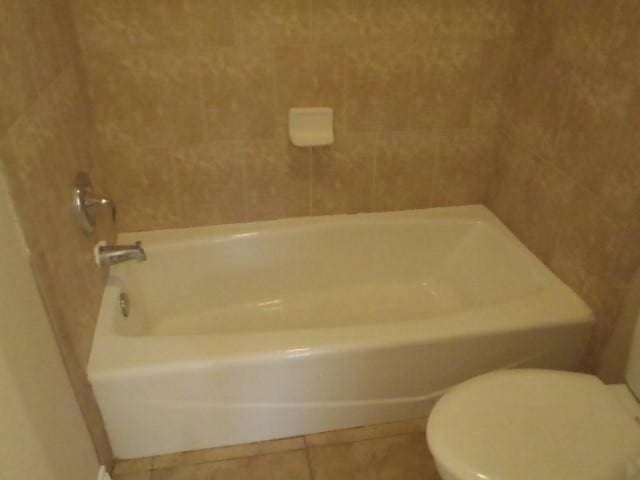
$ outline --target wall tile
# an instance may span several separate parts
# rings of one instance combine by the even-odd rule
[[[372,210],[372,189],[373,169],[376,147],[375,137],[367,135],[345,137],[340,143],[328,148],[317,148],[313,149],[312,190],[311,215],[366,212]]]
[[[415,58],[412,50],[392,44],[377,47],[347,48],[346,53],[345,87],[346,129],[348,133],[358,133],[370,131],[393,130],[408,130],[410,106],[414,100],[412,96]]]
[[[80,41],[86,51],[120,52],[133,48],[167,48],[188,45],[190,41],[189,34],[189,14],[187,1],[163,0],[138,0],[134,2],[126,0],[73,0]]]
[[[523,148],[522,144],[510,135],[505,135],[500,144],[494,174],[488,194],[488,205],[497,216],[518,235],[518,231],[522,230],[519,226],[526,221],[528,214],[526,207],[529,203],[524,200],[530,178],[535,174],[537,160],[527,148]]]
[[[561,2],[553,2],[537,1],[541,5],[543,14],[550,20],[553,30],[553,53],[556,57],[576,66],[586,68],[601,68],[606,64],[612,39],[611,32],[617,13],[617,6],[620,2],[616,0],[609,2],[602,2],[598,0],[570,0]]]
[[[179,227],[182,223],[182,208],[176,180],[176,157],[182,151],[155,147],[123,147],[105,149],[101,161],[107,181],[108,195],[117,203],[119,211],[118,226],[125,231],[152,230],[160,221],[166,228]]]
[[[171,153],[175,171],[174,186],[181,208],[180,217],[184,226],[191,226],[240,222],[245,220],[244,181],[244,171],[241,153],[236,145],[230,142],[220,142],[211,144],[205,144],[189,149],[178,150]]]
[[[235,6],[235,19],[236,39],[239,45],[278,45],[302,43],[309,42],[311,35],[310,29],[311,19],[311,0],[237,0]]]
[[[240,148],[234,142],[215,142],[175,148],[147,147],[142,148],[128,147],[105,149],[102,164],[104,175],[108,180],[108,192],[119,207],[119,227],[128,231],[152,230],[161,223],[164,228],[174,228],[245,221],[244,186],[244,171]]]
[[[572,196],[571,209],[564,222],[560,227],[551,263],[551,268],[577,288],[581,288],[590,277],[599,276],[605,277],[612,272],[613,260],[617,245],[617,239],[623,232],[625,225],[618,224],[605,214],[596,197],[584,189],[576,189]]]
[[[199,47],[230,46],[235,44],[235,34],[233,14],[233,0],[185,0],[188,12],[189,26],[193,40],[195,45]]]
[[[8,132],[7,143],[7,150],[3,156],[4,166],[11,193],[18,215],[22,218],[30,218],[34,221],[22,223],[22,228],[25,238],[34,250],[43,249],[48,241],[54,240],[54,246],[58,246],[61,240],[55,237],[49,239],[40,237],[42,226],[47,224],[54,207],[52,203],[45,197],[49,193],[48,178],[44,171],[47,157],[54,147],[52,143],[54,139],[49,125],[43,125],[35,119],[33,115],[27,115],[20,118]]]
[[[45,13],[51,15],[54,23],[55,32],[55,47],[58,53],[63,68],[74,64],[78,70],[82,70],[82,62],[76,25],[74,18],[72,6],[70,0],[50,0],[52,8]],[[43,2],[35,2],[40,6]],[[86,84],[82,90],[86,92]]]
[[[249,221],[306,216],[310,214],[311,174],[311,151],[287,145],[283,142],[252,142],[246,145],[243,153],[246,169],[247,215]]]
[[[81,43],[86,51],[109,53],[124,52],[129,50],[224,46],[234,44],[235,40],[232,0],[202,0],[156,1],[146,0],[130,2],[120,0],[108,1],[73,0]]]
[[[118,146],[124,144],[144,146],[199,142],[202,138],[202,108],[196,62],[179,50],[155,50],[133,53],[98,55],[86,59],[88,78],[90,82],[99,138],[105,146]]]
[[[27,44],[29,59],[32,65],[32,71],[38,87],[42,89],[46,88],[62,70],[64,64],[63,47],[59,40],[61,34],[60,27],[56,17],[53,3],[49,1],[42,2],[37,0],[24,0],[19,2],[22,10],[25,27],[29,37]]]
[[[598,75],[583,76],[578,74],[573,76],[570,83],[571,92],[565,120],[559,133],[558,141],[557,164],[584,186],[596,193],[602,192],[602,179],[609,166],[608,158],[617,145],[620,130],[623,126],[628,105],[631,99],[633,87],[626,82]]]
[[[288,123],[288,110],[293,107],[330,107],[334,109],[334,121],[341,122],[344,92],[344,50],[338,47],[296,46],[287,46],[276,49],[275,54],[275,86],[277,97],[277,124],[286,127]]]
[[[639,159],[640,145],[640,137],[638,133],[640,129],[640,88],[636,88],[633,95],[626,108],[626,114],[621,123],[617,125],[616,132],[609,134],[616,140],[610,143],[606,159],[598,170],[602,172],[602,178],[598,179],[603,199],[609,207],[619,212],[627,218],[640,218],[640,163]]]
[[[508,196],[497,202],[489,204],[493,207],[495,203],[502,204],[494,209],[500,216],[508,219],[508,225],[529,248],[541,259],[549,265],[553,255],[560,229],[565,228],[575,211],[574,199],[581,193],[578,185],[551,164],[539,161],[534,163],[530,163],[523,168],[518,170],[516,180],[511,185],[507,185],[511,180],[507,177],[501,187],[506,190]],[[504,210],[504,205],[511,209],[506,216]]]
[[[486,143],[493,144],[494,152],[499,142],[499,134],[501,130],[501,120],[504,107],[504,99],[502,95],[488,95],[484,98],[476,98],[471,112],[470,123],[470,129],[476,137],[481,136]]]
[[[271,50],[221,49],[203,50],[199,53],[198,62],[201,73],[202,100],[204,112],[205,136],[206,140],[251,139],[264,139],[273,138],[275,131],[275,96],[273,56]]]
[[[513,82],[506,87],[516,92],[509,100],[509,108],[505,114],[505,121],[509,123],[511,128],[516,130],[520,140],[534,155],[544,158],[549,158],[555,154],[557,147],[557,139],[565,120],[570,93],[571,69],[566,65],[551,58],[547,58],[542,61],[524,65],[517,72]]]
[[[506,84],[506,77],[508,64],[511,51],[512,41],[508,38],[497,37],[484,39],[480,43],[480,58],[475,60],[476,88],[476,101],[489,100],[502,100]],[[470,62],[468,67],[473,68],[473,62]]]
[[[640,78],[640,57],[637,52],[640,51],[640,32],[637,27],[637,20],[640,16],[640,6],[636,0],[621,0],[619,4],[613,25],[610,29],[611,37],[609,48],[607,52],[607,70],[614,75],[619,75],[625,78],[632,79]]]
[[[490,178],[493,173],[494,150],[491,145],[486,145],[481,139],[475,138],[472,133],[467,131],[443,139],[434,174],[432,201],[432,206],[443,206],[477,204],[485,203]]]
[[[557,246],[558,238],[571,222],[576,208],[576,199],[582,194],[580,186],[552,165],[547,163],[539,163],[537,170],[527,188],[528,202],[529,200],[528,215],[521,219],[522,225],[520,230],[525,243],[541,258],[549,264],[553,262],[553,256],[557,254]]]
[[[3,75],[3,79],[0,85],[0,103],[2,107],[0,111],[0,132],[5,133],[7,128],[15,122],[20,114],[34,98],[36,90],[36,84],[30,62],[24,60],[29,59],[29,41],[23,19],[23,15],[20,3],[14,0],[0,0],[0,11],[4,12],[0,17],[0,71],[13,73],[9,75]]]
[[[471,114],[476,97],[479,93],[477,79],[483,55],[483,47],[481,42],[464,38],[460,39],[439,38],[417,52],[414,94],[411,104],[411,124],[413,128],[419,129],[434,128],[443,130],[467,127],[471,124]]]
[[[365,32],[368,42],[387,42],[396,43],[404,41],[407,42],[414,42],[416,34],[416,24],[413,16],[415,9],[415,0],[398,0],[391,2],[384,0],[369,0],[365,13],[366,17],[365,28]],[[422,8],[429,8],[426,4]]]
[[[431,204],[432,192],[434,180],[434,168],[441,144],[441,139],[426,132],[413,132],[392,134],[380,138],[376,154],[374,184],[373,211],[379,211],[400,210],[422,208],[428,208]]]
[[[350,43],[365,38],[366,34],[366,14],[367,0],[312,0],[312,38],[315,43],[332,45],[337,44]]]
[[[596,199],[585,192],[584,197],[574,197],[572,221],[564,224],[559,231],[551,262],[551,269],[564,280],[580,295],[589,302],[597,319],[587,358],[585,367],[593,370],[597,364],[603,349],[613,330],[628,281],[621,278],[617,270],[618,265],[616,257],[623,246],[620,241],[625,237],[626,226],[607,216],[601,209]]]
[[[448,2],[441,0],[412,0],[410,3],[410,13],[413,20],[415,40],[417,44],[425,44],[430,41],[449,34],[453,37],[458,36],[450,29],[444,27],[450,23],[447,19],[453,10],[449,8]]]
[[[491,38],[511,36],[515,32],[514,11],[518,6],[509,0],[490,0],[482,2],[469,2],[465,0],[432,0],[430,7],[426,9],[420,6],[420,10],[427,15],[435,11],[433,18],[438,21],[431,30],[440,35],[455,37]]]
[[[418,9],[415,0],[398,0],[391,2],[380,0],[349,0],[345,1],[325,0],[313,0],[312,11],[312,23],[313,41],[322,45],[378,43],[413,43],[416,38],[416,28],[415,15],[417,10],[428,10],[430,2],[423,2]]]

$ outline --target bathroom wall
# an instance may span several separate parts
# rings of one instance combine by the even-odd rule
[[[74,0],[74,10],[96,118],[98,143],[104,148],[103,162],[110,192],[121,208],[120,229],[127,231],[258,220],[282,217],[414,208],[484,202],[495,153],[495,134],[517,2],[510,0],[462,1],[440,0],[139,0]],[[331,148],[299,149],[289,146],[286,128],[288,108],[295,106],[327,106],[335,108],[337,140]]]
[[[12,210],[4,180],[0,174],[0,247],[11,254],[0,255],[0,363],[0,460],[3,479],[72,480],[88,480],[96,477],[99,465],[85,424],[67,376],[29,265],[29,257]]]
[[[630,280],[640,261],[640,35],[640,3],[634,0],[566,0],[559,2],[537,0],[529,1],[519,29],[510,63],[496,177],[489,194],[489,206],[556,274],[576,290],[595,310],[598,322],[585,369],[594,367],[611,333]]]
[[[81,169],[97,171],[92,163],[92,147],[90,143],[92,123],[84,78],[78,67],[79,56],[71,14],[66,2],[59,0],[0,0],[0,118],[0,162],[30,255],[31,266],[80,407],[90,428],[95,446],[103,463],[110,463],[110,450],[101,419],[85,374],[105,275],[92,262],[92,247],[97,238],[86,238],[74,222],[70,209],[71,189],[76,171]],[[10,338],[21,349],[30,347],[22,344],[22,337]]]

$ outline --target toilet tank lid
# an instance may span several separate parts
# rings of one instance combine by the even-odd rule
[[[640,456],[640,427],[599,379],[594,376],[574,373],[540,370],[514,370],[490,373],[465,382],[449,391],[437,404],[430,416],[427,429],[427,439],[435,459],[461,480],[538,479],[586,480],[608,478],[623,478],[628,463]]]

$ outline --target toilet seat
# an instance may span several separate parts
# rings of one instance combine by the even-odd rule
[[[470,380],[450,390],[438,403],[430,415],[427,430],[428,444],[443,476],[459,480],[594,480],[625,478],[626,466],[640,455],[640,427],[632,413],[626,410],[606,386],[596,376],[556,371],[534,370],[510,370],[490,373]]]

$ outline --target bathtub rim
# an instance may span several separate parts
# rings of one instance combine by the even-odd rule
[[[118,233],[118,243],[134,242],[139,239],[157,248],[167,244],[181,243],[183,245],[197,244],[210,241],[214,237],[225,240],[236,236],[245,237],[277,233],[293,229],[298,230],[311,230],[321,227],[356,223],[365,224],[370,221],[383,219],[391,223],[401,220],[441,220],[490,225],[519,244],[535,259],[539,261],[501,221],[487,206],[480,204],[471,205],[378,212],[366,212],[283,218],[276,219],[215,225],[195,226]],[[117,271],[118,266],[111,268]]]
[[[507,236],[530,259],[535,270],[543,276],[545,285],[534,298],[516,299],[504,303],[445,315],[392,323],[323,328],[311,328],[266,332],[123,336],[115,332],[114,320],[119,313],[117,309],[117,297],[120,292],[116,275],[110,275],[103,295],[88,366],[88,375],[92,382],[115,376],[145,375],[159,369],[164,372],[174,369],[209,367],[213,364],[280,358],[284,360],[294,358],[296,354],[321,355],[334,353],[349,349],[368,349],[438,341],[525,329],[593,323],[594,317],[588,306],[519,241],[511,231],[484,205],[391,212],[340,215],[214,226],[123,234],[119,240],[126,241],[142,235],[148,240],[168,243],[198,241],[215,233],[228,236],[269,228],[284,230],[291,227],[349,223],[377,218],[405,218],[461,220],[488,224]],[[505,318],[517,319],[506,323]],[[428,323],[429,329],[425,332],[424,325]],[[301,331],[306,340],[301,340]]]

